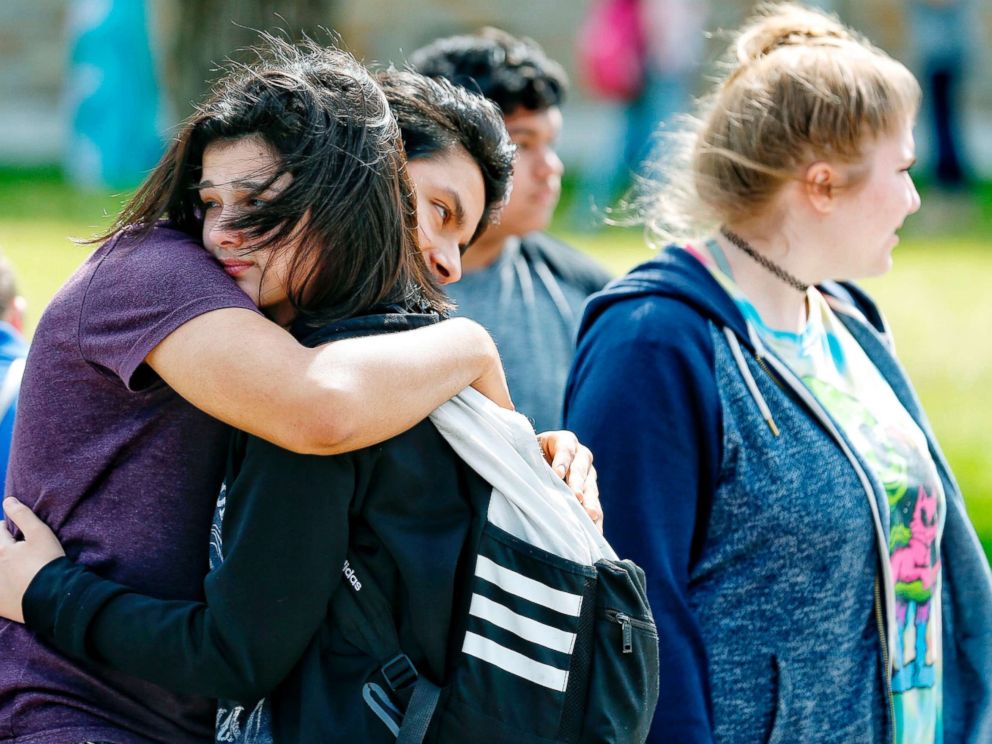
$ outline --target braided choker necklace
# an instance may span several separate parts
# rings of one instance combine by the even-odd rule
[[[800,292],[805,293],[810,285],[803,282],[769,259],[754,249],[745,239],[733,232],[725,226],[720,226],[720,233],[729,241],[757,263],[783,281]]]

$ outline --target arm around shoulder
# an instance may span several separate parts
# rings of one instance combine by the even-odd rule
[[[195,406],[223,422],[299,453],[332,454],[354,450],[391,438],[422,420],[437,406],[471,384],[503,406],[511,406],[495,345],[481,326],[460,318],[407,332],[345,340],[312,349],[302,346],[288,332],[249,310],[232,308],[212,311],[187,321],[159,343],[145,359],[165,382]]]

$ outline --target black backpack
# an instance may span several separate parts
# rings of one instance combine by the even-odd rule
[[[493,501],[488,512],[477,515],[473,530],[461,617],[452,618],[459,650],[445,679],[436,684],[419,673],[400,646],[392,605],[360,558],[350,554],[344,568],[345,579],[331,602],[330,619],[350,643],[379,662],[381,672],[363,686],[362,699],[401,742],[451,742],[535,744],[542,742],[642,742],[648,734],[658,696],[658,635],[646,598],[644,572],[629,560],[617,560],[600,536],[595,536],[608,555],[586,563],[564,557],[527,540],[546,529],[539,519],[513,534],[493,521]],[[489,483],[494,472],[478,468],[450,438],[449,443]],[[490,499],[504,499],[504,488],[494,488]],[[540,487],[561,490],[561,483],[540,482]],[[498,453],[491,459],[498,469],[505,460]],[[536,446],[526,455],[541,458]],[[555,509],[571,511],[562,500]],[[454,400],[477,394],[470,390]],[[561,541],[562,530],[550,539]]]

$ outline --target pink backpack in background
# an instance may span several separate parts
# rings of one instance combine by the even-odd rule
[[[639,0],[594,0],[578,34],[577,62],[581,77],[592,91],[603,98],[624,101],[635,99],[640,92],[643,84],[645,59],[644,36],[641,26]]]

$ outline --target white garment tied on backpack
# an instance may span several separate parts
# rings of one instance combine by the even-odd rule
[[[430,416],[432,422],[453,449],[476,473],[493,486],[488,513],[488,520],[506,532],[561,557],[581,564],[592,565],[602,558],[617,559],[616,554],[599,532],[572,492],[544,460],[533,428],[523,415],[499,407],[476,390],[468,388],[436,409]]]

